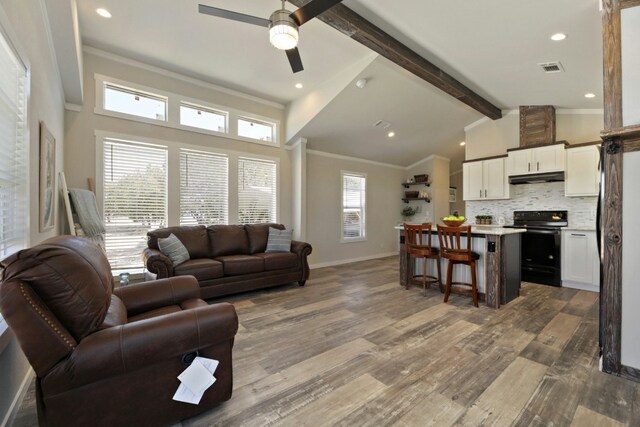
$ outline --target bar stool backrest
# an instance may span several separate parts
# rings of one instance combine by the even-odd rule
[[[448,259],[464,261],[471,259],[471,226],[466,226],[450,227],[437,225],[438,236],[440,245],[441,256]],[[463,234],[466,234],[466,245],[462,245]]]
[[[404,223],[405,239],[405,244],[408,251],[414,248],[417,249],[431,248],[432,236],[432,223],[414,224],[410,224]]]

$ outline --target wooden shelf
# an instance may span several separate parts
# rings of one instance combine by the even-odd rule
[[[403,201],[408,204],[411,201],[424,201],[428,203],[430,203],[430,199],[426,198],[402,198]]]
[[[415,182],[411,183],[407,182],[404,182],[400,184],[405,188],[409,188],[410,186],[423,185],[427,187],[430,187],[430,182]]]

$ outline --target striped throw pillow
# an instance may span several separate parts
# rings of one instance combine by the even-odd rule
[[[290,252],[291,248],[292,234],[294,230],[280,230],[270,227],[269,230],[266,252]]]
[[[158,239],[158,246],[161,252],[165,255],[170,258],[174,266],[182,263],[190,259],[190,256],[186,248],[178,238],[174,234],[170,234],[167,238],[162,238]]]

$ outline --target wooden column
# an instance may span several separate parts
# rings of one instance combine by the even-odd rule
[[[486,305],[493,308],[500,308],[500,283],[502,283],[502,274],[501,267],[502,263],[501,256],[502,251],[501,244],[501,236],[491,235],[486,235],[486,242],[487,246],[486,255],[485,296],[486,300]],[[488,247],[490,243],[495,243],[495,252],[489,252]]]

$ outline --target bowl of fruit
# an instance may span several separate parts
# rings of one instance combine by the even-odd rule
[[[463,216],[450,215],[448,216],[442,217],[441,221],[447,226],[452,227],[457,227],[463,224],[466,220],[467,219]]]

